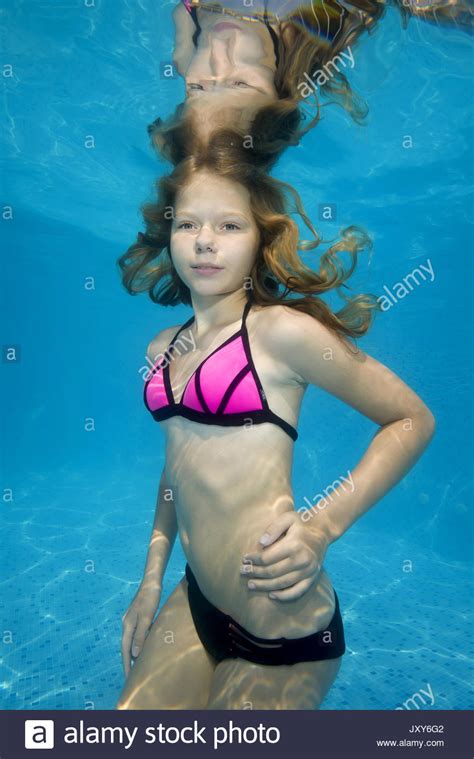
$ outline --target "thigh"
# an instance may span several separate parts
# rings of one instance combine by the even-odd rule
[[[299,709],[314,710],[319,708],[336,677],[342,662],[342,657],[319,661],[301,662],[291,665],[267,665],[255,664],[243,659],[226,659],[218,664],[214,673],[207,709],[267,709],[282,710]]]
[[[205,709],[208,699],[216,663],[203,646],[196,632],[189,607],[186,577],[183,577],[160,610],[147,636],[141,652],[132,667],[117,704],[117,709]]]

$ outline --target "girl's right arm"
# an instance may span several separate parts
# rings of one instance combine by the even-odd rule
[[[122,661],[126,678],[129,674],[131,665],[131,658],[135,658],[139,655],[159,605],[161,594],[164,573],[177,535],[177,522],[175,509],[172,493],[167,485],[165,471],[163,470],[159,486],[155,514],[143,578],[136,594],[130,606],[122,618],[123,627],[122,634]]]
[[[172,491],[167,484],[165,471],[163,468],[158,490],[155,514],[143,577],[139,591],[158,590],[161,594],[163,576],[177,535],[177,521]]]
[[[164,468],[159,483],[155,514],[143,578],[136,594],[130,606],[122,618],[123,625],[122,640],[122,658],[125,676],[129,674],[132,659],[139,655],[159,605],[164,575],[171,551],[177,535],[177,522],[173,494],[166,480]],[[147,350],[147,357],[152,367],[161,357],[179,326],[164,328],[149,344]]]

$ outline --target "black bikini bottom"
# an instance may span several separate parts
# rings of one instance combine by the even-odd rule
[[[267,665],[290,665],[298,662],[324,660],[341,657],[345,652],[345,645],[343,625],[338,598],[335,592],[335,609],[333,617],[326,629],[301,638],[279,638],[267,639],[258,637],[249,632],[231,617],[218,609],[202,594],[190,566],[186,564],[186,576],[188,583],[188,596],[191,613],[199,637],[206,650],[219,662],[228,658],[241,658],[255,663]]]

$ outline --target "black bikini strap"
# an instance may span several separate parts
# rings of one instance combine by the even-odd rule
[[[188,319],[178,330],[169,344],[168,349],[172,346],[180,333],[182,331],[192,324],[194,320],[194,315]]]
[[[252,303],[250,299],[248,299],[243,312],[242,320],[241,329],[243,329],[245,325],[247,316],[249,312],[252,305]]]
[[[197,10],[197,6],[192,6],[189,11],[192,19],[195,25],[195,30],[193,34],[192,41],[194,46],[197,47],[197,42],[199,37],[201,33],[201,27],[199,23]]]
[[[268,13],[268,0],[265,0],[264,10],[264,14],[263,19],[271,37],[273,43],[276,62],[277,69],[279,64],[280,59],[279,50],[279,38],[272,26],[269,20]]]

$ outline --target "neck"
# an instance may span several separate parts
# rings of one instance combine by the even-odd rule
[[[240,289],[231,293],[215,296],[204,296],[194,293],[191,297],[194,314],[193,331],[195,337],[199,340],[211,330],[223,328],[228,325],[238,321],[242,319],[243,312],[248,299],[245,290]]]

